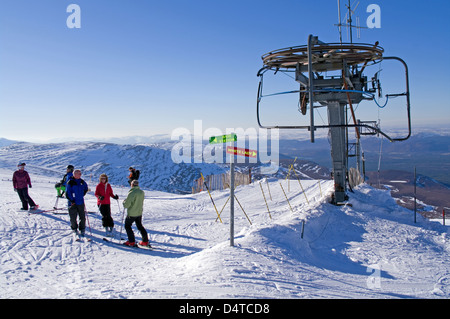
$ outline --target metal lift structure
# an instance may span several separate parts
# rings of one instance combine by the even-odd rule
[[[354,128],[356,133],[355,156],[359,156],[359,140],[362,135],[382,135],[391,142],[407,140],[411,134],[410,99],[408,66],[401,58],[392,56],[383,56],[384,49],[377,44],[353,43],[325,43],[319,40],[317,36],[309,35],[306,45],[292,47],[271,51],[262,56],[263,66],[256,75],[260,78],[257,97],[257,119],[259,127],[269,129],[309,129],[311,143],[315,142],[315,130],[320,129],[329,129],[332,164],[332,172],[335,185],[332,203],[337,204],[343,204],[348,198],[346,192],[348,184],[348,128]],[[382,131],[376,121],[358,121],[353,106],[364,100],[371,100],[376,103],[376,92],[381,97],[381,84],[376,72],[369,80],[365,73],[367,67],[377,64],[385,60],[393,60],[402,64],[405,71],[405,92],[384,95],[387,99],[397,97],[403,97],[406,101],[406,119],[408,131],[407,136],[393,137]],[[261,103],[265,97],[285,94],[299,94],[298,106],[300,113],[308,117],[309,111],[309,125],[292,126],[274,125],[264,125],[260,117]],[[265,74],[270,71],[276,73],[280,71],[291,73],[300,86],[299,90],[263,95],[263,79]],[[314,109],[326,106],[328,115],[328,125],[316,125],[314,117]],[[350,110],[351,117],[347,115]]]

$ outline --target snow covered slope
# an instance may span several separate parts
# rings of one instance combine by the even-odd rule
[[[284,180],[272,179],[262,184],[270,211],[270,216],[258,183],[238,187],[235,194],[252,223],[252,226],[236,203],[236,234],[235,247],[229,247],[229,207],[222,211],[223,224],[216,220],[217,215],[207,193],[182,195],[146,190],[144,225],[149,231],[151,243],[158,249],[151,251],[128,248],[102,241],[103,233],[100,214],[89,214],[92,242],[74,242],[70,234],[68,216],[49,213],[31,214],[18,211],[20,204],[17,194],[12,189],[10,170],[0,168],[0,298],[450,298],[449,243],[447,227],[418,217],[418,223],[414,224],[411,211],[398,207],[387,191],[377,190],[365,185],[356,188],[350,195],[349,206],[338,207],[328,204],[326,199],[332,188],[332,181],[302,180],[305,193],[292,180],[289,193]],[[31,177],[34,184],[29,193],[42,208],[52,208],[54,200],[53,178],[33,173]],[[229,195],[227,191],[213,191],[212,196],[220,212]],[[122,216],[117,201],[112,201],[112,212],[119,233]],[[87,210],[96,211],[95,198],[91,192],[86,195]],[[127,189],[114,186],[120,202],[124,199]],[[280,181],[286,191],[292,211],[281,189]],[[301,239],[303,221],[305,234]]]

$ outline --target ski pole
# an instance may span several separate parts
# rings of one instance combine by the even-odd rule
[[[59,195],[58,197],[57,195],[55,203],[53,208],[56,209],[57,209],[59,199]]]
[[[124,208],[122,215],[122,220],[120,232],[119,237],[119,245],[121,242],[121,238],[122,232],[124,221],[125,210]],[[119,210],[119,214],[121,212],[120,207],[120,205],[118,200],[116,200],[118,205]]]
[[[103,217],[103,215],[101,213],[101,204],[98,205],[98,210],[99,214]]]
[[[92,232],[89,219],[87,210],[86,209],[86,205],[84,208],[85,212],[85,216],[87,221],[90,233],[91,238],[92,236]]]

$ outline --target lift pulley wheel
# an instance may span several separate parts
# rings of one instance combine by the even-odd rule
[[[348,65],[356,65],[366,63],[372,61],[381,60],[383,55],[384,49],[377,45],[369,44],[332,43],[328,44],[320,44],[312,46],[312,66],[314,72],[321,72],[339,70],[343,69],[343,60]],[[308,66],[308,49],[307,45],[299,46],[281,49],[264,54],[262,57],[263,62],[266,67],[276,69],[295,69],[299,65],[306,70]]]

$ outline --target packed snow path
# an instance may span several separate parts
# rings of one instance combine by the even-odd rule
[[[194,195],[177,195],[146,190],[146,197],[143,224],[149,232],[151,243],[158,249],[151,251],[124,247],[101,240],[104,234],[99,213],[89,215],[92,237],[92,242],[74,242],[70,231],[68,214],[56,215],[51,212],[35,214],[20,211],[21,203],[11,184],[12,170],[0,169],[0,298],[450,298],[449,243],[447,227],[418,217],[418,222],[414,224],[412,212],[397,206],[388,193],[363,185],[350,194],[350,205],[338,207],[328,204],[327,199],[332,187],[331,181],[303,181],[304,194],[296,181],[274,180],[262,184],[270,211],[270,217],[258,183],[236,189],[236,196],[253,224],[250,224],[237,203],[235,204],[236,228],[235,247],[229,247],[229,205],[221,215],[223,222],[215,221],[217,215],[206,192]],[[55,202],[54,179],[30,172],[33,185],[30,195],[42,209],[51,209]],[[226,191],[215,191],[212,195],[219,212],[230,194]],[[116,226],[116,232],[120,232],[122,216],[117,203],[114,199],[111,206]],[[92,191],[85,196],[88,211],[97,211],[95,198]],[[126,188],[112,187],[120,197],[120,206],[127,193]],[[292,212],[280,187],[281,182],[291,203]],[[98,181],[92,181],[89,186],[93,190]],[[304,239],[300,238],[304,221]],[[65,205],[65,200],[60,200],[59,206]]]

